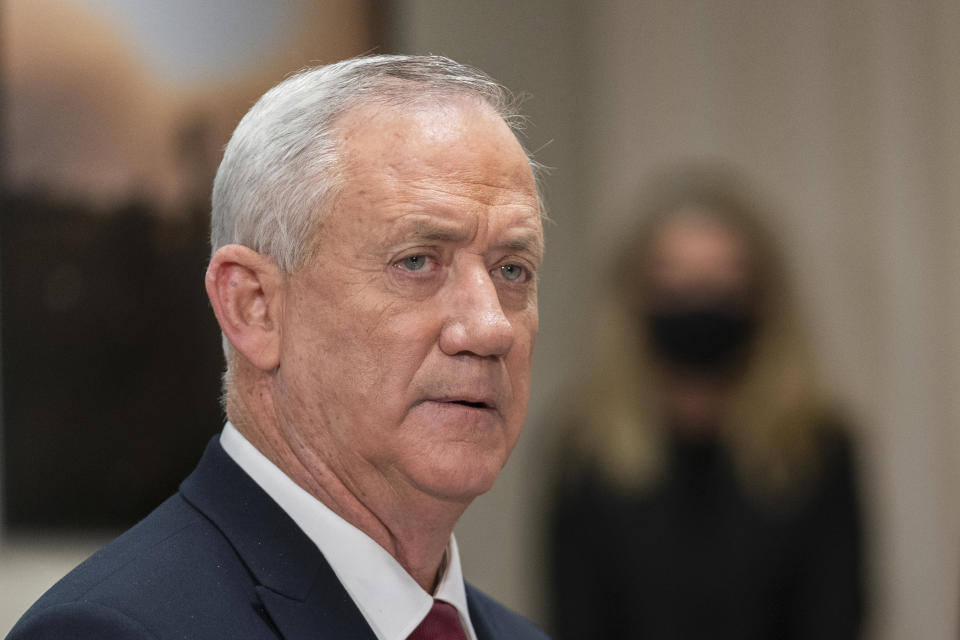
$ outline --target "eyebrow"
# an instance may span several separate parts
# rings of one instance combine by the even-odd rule
[[[544,245],[540,235],[532,233],[525,233],[521,235],[509,238],[501,245],[512,252],[521,253],[525,253],[531,255],[538,263],[542,261],[544,252]]]
[[[410,225],[402,231],[404,237],[415,242],[431,242],[452,243],[465,242],[468,238],[466,231],[456,226],[444,226],[433,221],[421,220]],[[517,253],[529,254],[538,263],[542,262],[544,253],[543,237],[536,233],[525,231],[507,238],[496,246]]]
[[[409,235],[412,239],[438,242],[454,242],[463,241],[467,238],[465,232],[459,229],[448,227],[442,227],[432,222],[424,221],[419,221],[412,226],[408,231]]]

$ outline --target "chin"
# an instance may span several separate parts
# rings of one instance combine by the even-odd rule
[[[502,456],[475,454],[471,456],[446,456],[436,460],[427,468],[418,470],[415,479],[416,484],[425,492],[440,499],[462,502],[468,502],[492,489],[503,464]]]

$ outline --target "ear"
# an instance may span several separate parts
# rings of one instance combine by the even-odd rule
[[[233,244],[222,247],[216,251],[210,261],[205,278],[205,287],[216,317],[223,333],[236,350],[257,368],[267,372],[274,369],[279,365],[280,321],[282,314],[282,275],[278,267],[268,258],[244,246]]]

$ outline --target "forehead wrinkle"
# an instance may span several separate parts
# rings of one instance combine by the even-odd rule
[[[466,240],[470,234],[461,225],[454,223],[444,225],[438,221],[419,219],[403,230],[404,234],[417,241],[443,242],[461,242]]]
[[[468,203],[496,207],[508,205],[529,206],[535,208],[536,195],[532,188],[528,190],[521,186],[477,180],[470,180],[453,173],[449,173],[415,180],[405,180],[399,179],[395,182],[422,194],[428,198],[432,195],[454,198]]]

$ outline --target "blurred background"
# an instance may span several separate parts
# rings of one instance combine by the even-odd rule
[[[557,440],[556,408],[564,393],[581,385],[596,303],[621,236],[634,222],[643,184],[666,168],[703,159],[737,170],[763,195],[814,328],[814,343],[832,394],[843,399],[855,429],[866,538],[870,638],[957,638],[960,583],[960,74],[960,6],[951,0],[828,2],[545,0],[467,2],[438,0],[245,2],[166,0],[8,0],[0,4],[2,184],[0,188],[0,360],[2,367],[0,590],[0,632],[5,632],[29,604],[57,578],[172,492],[220,425],[218,332],[202,291],[209,192],[221,149],[239,118],[262,92],[296,69],[367,52],[442,54],[481,68],[526,98],[527,146],[551,170],[545,179],[548,255],[541,286],[541,326],[527,430],[495,489],[468,509],[457,530],[468,579],[537,621],[548,622],[544,513]]]

